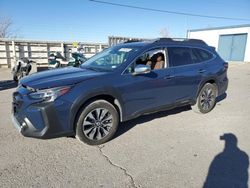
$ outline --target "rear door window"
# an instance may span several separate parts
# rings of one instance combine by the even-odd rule
[[[193,59],[193,55],[191,49],[187,47],[168,47],[168,52],[170,64],[170,66],[180,66],[192,64],[194,63]]]

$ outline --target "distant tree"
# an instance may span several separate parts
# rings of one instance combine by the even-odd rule
[[[166,28],[161,28],[159,32],[160,36],[163,37],[167,37],[165,38],[170,37],[169,31],[168,28],[164,27]]]
[[[13,29],[13,23],[11,18],[7,17],[0,17],[0,38],[17,38],[17,34]]]

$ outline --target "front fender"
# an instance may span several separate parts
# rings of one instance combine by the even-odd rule
[[[113,88],[109,88],[105,87],[105,88],[96,89],[96,90],[79,96],[73,103],[71,108],[70,125],[70,126],[73,130],[75,126],[75,121],[78,115],[79,110],[81,110],[84,106],[89,104],[91,102],[96,99],[104,99],[105,101],[105,96],[108,96],[113,98],[114,100],[114,104],[119,108],[120,116],[120,121],[123,121],[124,109],[122,99],[120,94]]]

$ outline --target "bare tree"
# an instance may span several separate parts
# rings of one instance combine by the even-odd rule
[[[17,36],[18,35],[14,32],[13,27],[13,23],[11,19],[12,18],[6,17],[0,17],[0,38],[16,38]]]
[[[166,28],[161,28],[159,32],[160,36],[163,37],[167,37],[165,38],[170,37],[169,31],[168,28],[164,27]]]

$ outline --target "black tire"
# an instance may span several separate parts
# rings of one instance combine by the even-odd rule
[[[16,82],[18,82],[18,77],[16,73],[14,73],[13,76],[13,80]]]
[[[192,105],[192,110],[198,113],[200,113],[204,114],[209,112],[215,107],[216,103],[216,98],[218,94],[218,88],[216,84],[206,83],[202,88],[199,93],[197,98],[196,103],[193,107]]]
[[[90,145],[99,145],[104,143],[110,140],[113,136],[117,130],[119,122],[119,115],[115,107],[110,103],[104,100],[98,100],[89,104],[82,108],[81,112],[80,112],[76,122],[76,137],[81,141]]]
[[[13,75],[13,79],[16,83],[17,82],[24,76],[21,75],[23,74],[19,72],[15,72]]]
[[[57,66],[54,68],[58,68],[62,67],[59,61],[57,61]]]
[[[29,75],[30,71],[31,71],[32,67],[29,63],[26,68],[26,72],[25,70],[26,76]]]

